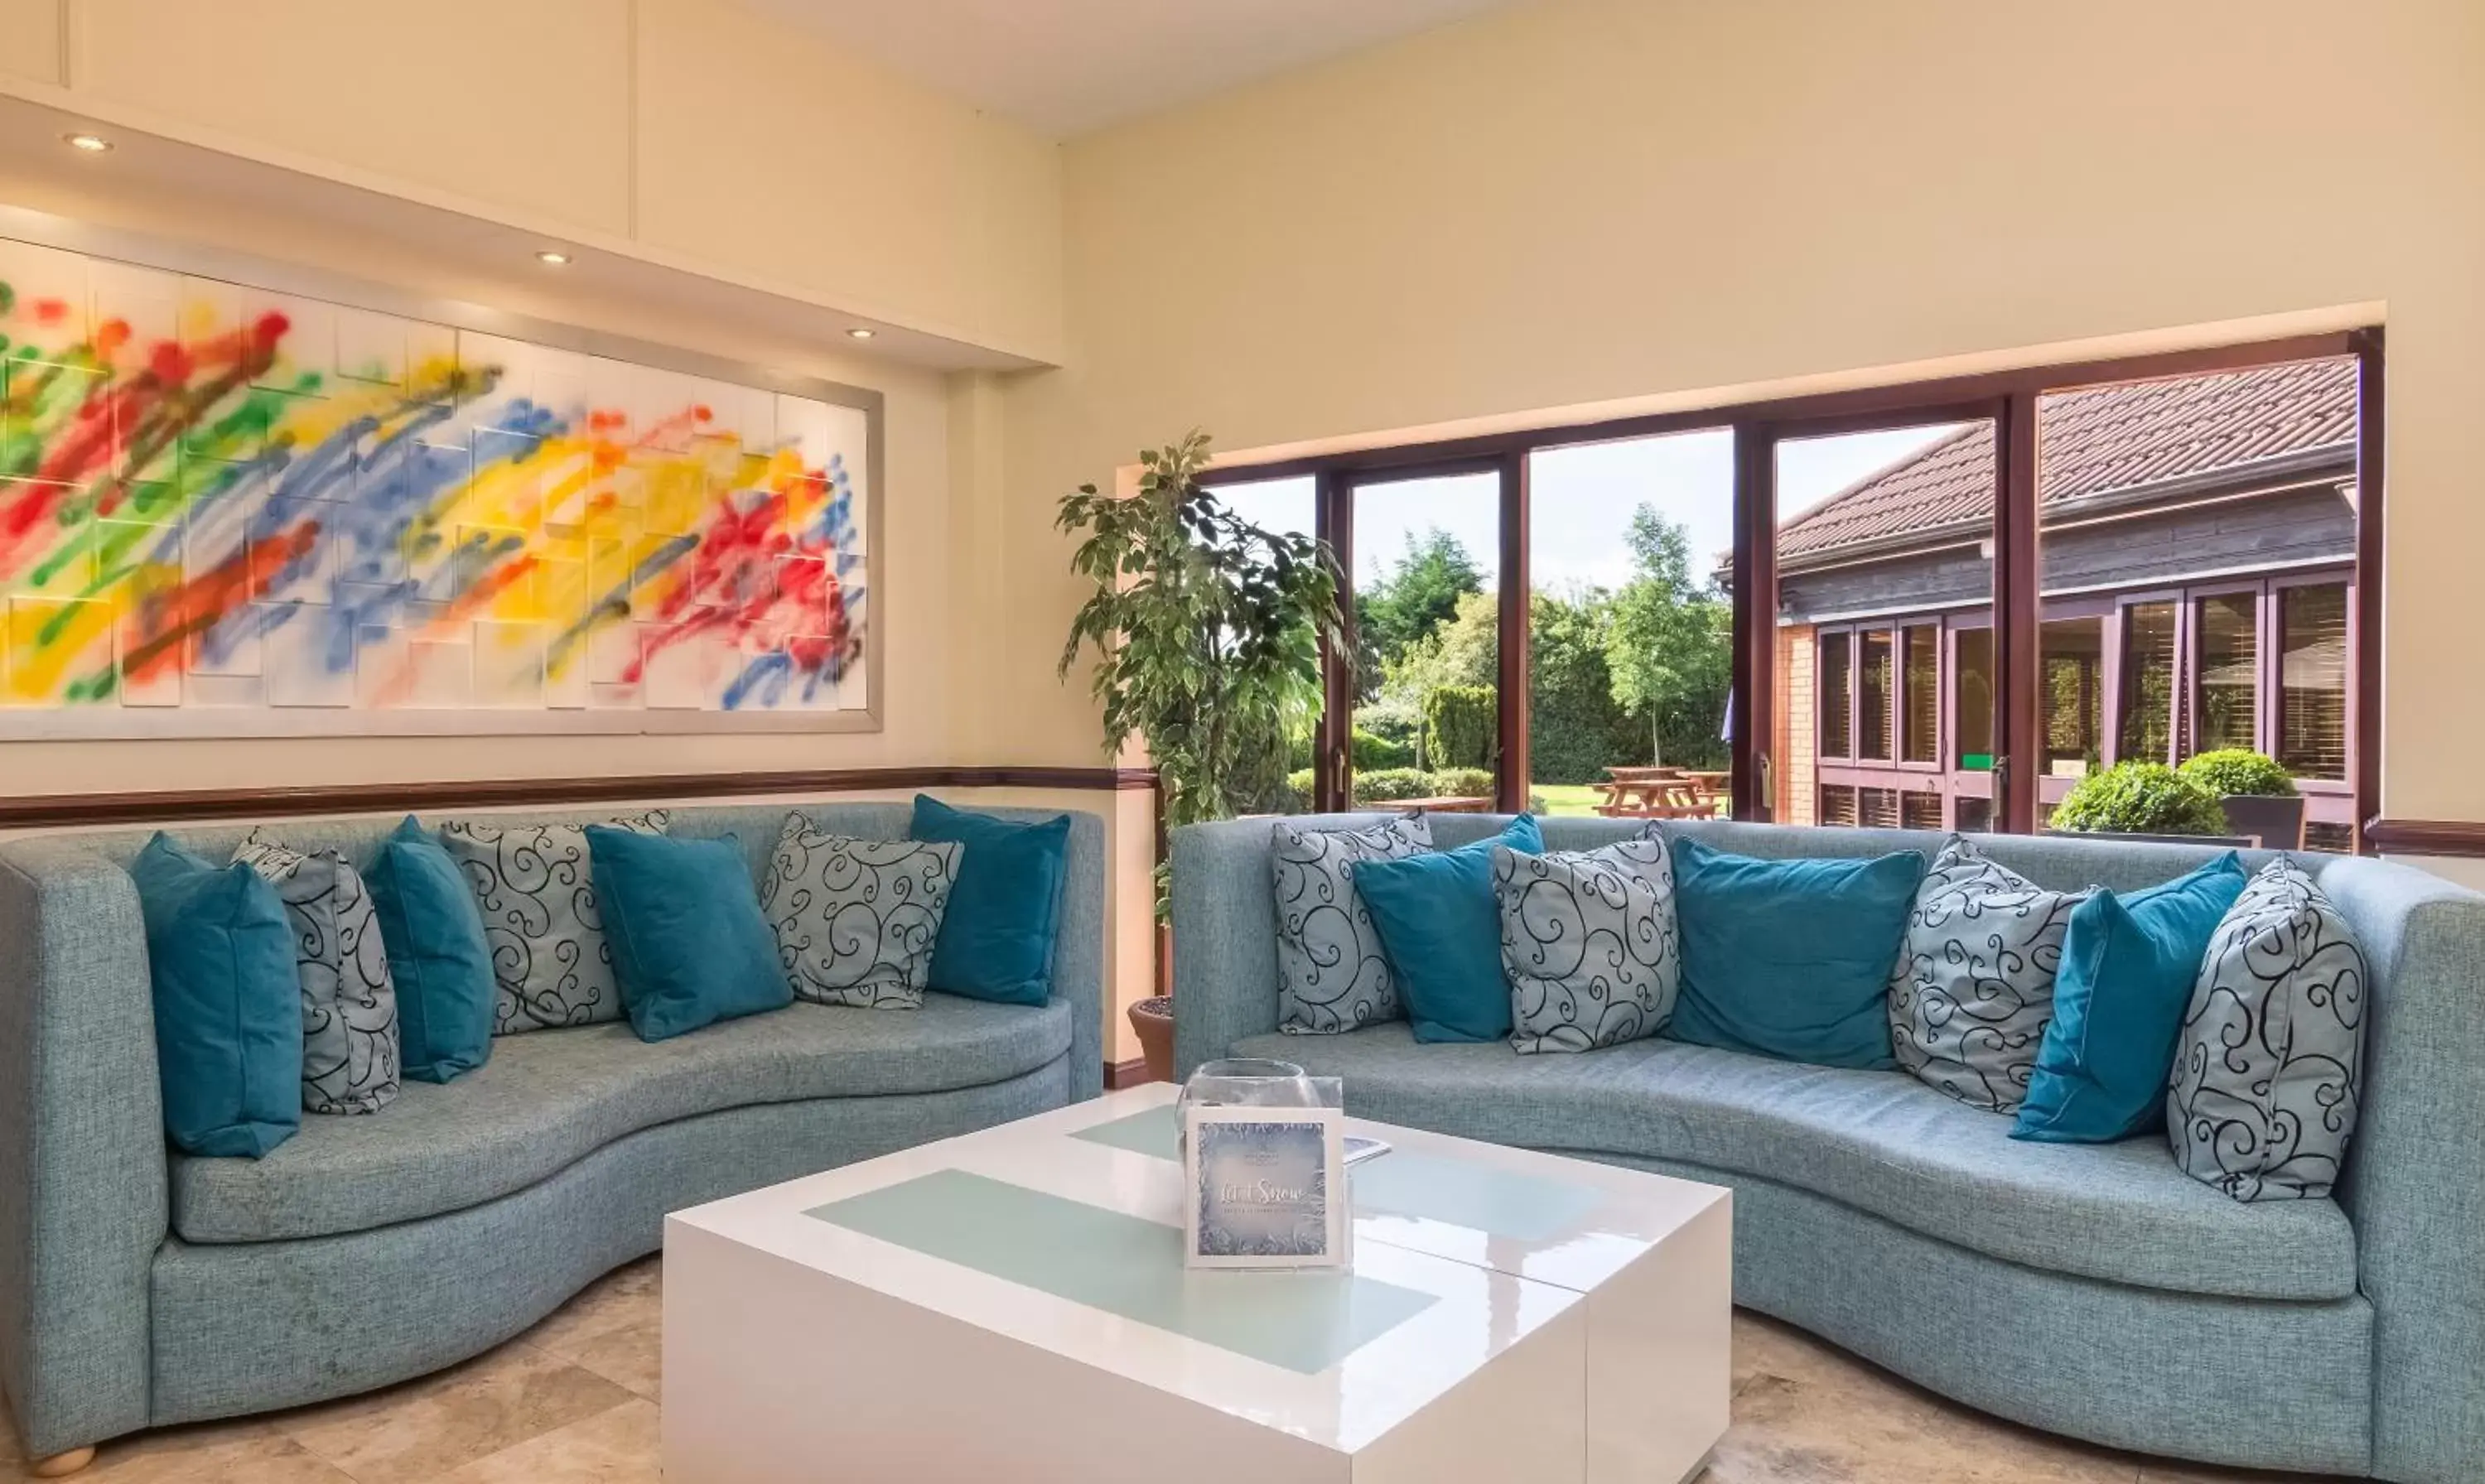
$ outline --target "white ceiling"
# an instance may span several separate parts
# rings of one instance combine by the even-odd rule
[[[1494,8],[1508,0],[755,0],[763,9],[817,30],[901,74],[1056,137],[1066,137]]]

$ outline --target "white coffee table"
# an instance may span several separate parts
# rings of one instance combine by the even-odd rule
[[[1729,1421],[1732,1193],[1721,1188],[1357,1120],[1350,1128],[1388,1140],[1396,1151],[1354,1169],[1354,1261],[1345,1273],[1184,1272],[1169,1087],[1148,1087],[672,1214],[665,1233],[663,1455],[668,1478],[708,1484],[803,1480],[1178,1481],[1188,1484],[1680,1481],[1698,1471]]]

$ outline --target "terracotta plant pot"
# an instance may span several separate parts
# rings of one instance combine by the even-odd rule
[[[1172,1082],[1174,1066],[1173,1038],[1174,1030],[1172,999],[1167,996],[1157,996],[1135,1002],[1128,1008],[1128,1017],[1140,1043],[1149,1079],[1158,1082]]]

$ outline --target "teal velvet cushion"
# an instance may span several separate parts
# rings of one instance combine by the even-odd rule
[[[1532,855],[1543,852],[1541,831],[1532,816],[1520,814],[1499,834],[1452,850],[1427,852],[1397,859],[1365,859],[1351,864],[1351,877],[1380,940],[1416,1041],[1428,1043],[1485,1042],[1509,1037],[1513,1028],[1510,988],[1502,968],[1499,909],[1491,879],[1491,851],[1496,845]]]
[[[157,1062],[167,1133],[175,1147],[195,1155],[261,1157],[299,1130],[305,1025],[291,931],[276,889],[246,863],[217,868],[157,833],[128,868],[140,900],[150,971]]]
[[[1066,814],[1043,822],[1020,822],[955,808],[926,796],[915,796],[910,835],[915,840],[963,845],[945,914],[939,929],[928,977],[929,989],[995,1002],[1042,1006],[1051,996],[1050,979],[1066,869],[1070,819]]]
[[[1871,858],[1759,859],[1723,852],[1685,836],[1672,842],[1676,910],[1681,948],[1681,985],[1674,1016],[1664,1035],[1679,1040],[1820,1066],[1882,1069],[1895,1067],[1885,997],[1925,862],[1911,851]]]
[[[2181,1023],[2211,937],[2248,881],[2239,855],[2230,851],[2174,881],[2119,896],[2101,889],[2072,912],[2058,974],[2054,1013],[2011,1137],[2038,1142],[2107,1143],[2164,1128],[2166,1101]]]
[[[484,1064],[489,1055],[497,988],[484,925],[473,894],[452,857],[411,815],[386,840],[363,879],[375,907],[396,997],[402,1075],[441,1084]]]
[[[585,828],[606,934],[625,1013],[642,1040],[658,1041],[726,1019],[781,1009],[792,1003],[791,987],[755,893],[738,839],[729,834],[712,840],[679,839],[601,824]]]

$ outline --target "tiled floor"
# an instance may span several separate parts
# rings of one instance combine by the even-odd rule
[[[80,1480],[113,1484],[407,1484],[417,1480],[478,1484],[636,1484],[659,1479],[657,1417],[661,1267],[652,1257],[614,1273],[521,1337],[450,1371],[364,1397],[245,1421],[176,1429],[106,1445]],[[1995,1421],[1947,1402],[1773,1321],[1738,1313],[1735,1327],[1734,1422],[1706,1478],[1708,1484],[2314,1484],[2302,1475],[2261,1475],[2164,1465],[2084,1446]]]

